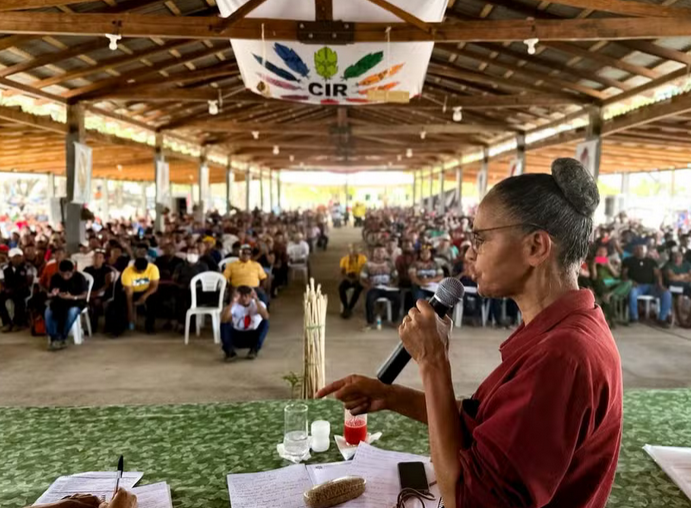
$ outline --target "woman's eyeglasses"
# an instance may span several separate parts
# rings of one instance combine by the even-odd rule
[[[515,224],[475,230],[471,231],[469,235],[469,239],[472,248],[476,253],[485,241],[482,235],[489,232],[513,228],[529,228],[532,230],[544,230],[544,228],[535,224],[527,223]]]

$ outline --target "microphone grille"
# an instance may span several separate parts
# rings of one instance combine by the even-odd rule
[[[463,298],[464,292],[464,287],[458,279],[451,277],[447,277],[440,282],[434,297],[447,307],[453,307]]]

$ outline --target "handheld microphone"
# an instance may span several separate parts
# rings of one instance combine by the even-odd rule
[[[449,277],[442,280],[439,285],[435,293],[428,301],[438,316],[443,320],[445,316],[450,315],[455,305],[462,301],[464,290],[462,283],[457,279]],[[377,373],[377,378],[385,384],[392,384],[396,378],[402,371],[412,357],[410,355],[404,347],[402,343],[399,344],[380,368]]]

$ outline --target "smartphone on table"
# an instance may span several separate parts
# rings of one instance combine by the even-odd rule
[[[429,486],[423,462],[400,462],[398,466],[400,482],[402,490],[408,488],[415,490],[422,493],[429,493]]]

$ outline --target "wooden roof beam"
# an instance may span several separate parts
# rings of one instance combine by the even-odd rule
[[[691,17],[691,9],[686,8],[670,7],[658,4],[652,4],[640,2],[633,0],[550,0],[551,2],[578,8],[609,12],[628,16],[651,17]]]
[[[353,23],[355,42],[381,42],[383,33],[390,26],[391,42],[414,41],[478,42],[489,41],[514,41],[536,37],[543,41],[558,40],[596,40],[652,39],[662,37],[687,36],[691,29],[691,17],[653,17],[649,18],[612,18],[544,20],[540,19],[463,21],[452,23],[431,23],[431,34],[404,23]],[[219,17],[183,17],[130,14],[101,14],[81,13],[77,14],[34,12],[9,12],[0,17],[0,32],[15,34],[89,35],[100,36],[104,33],[111,33],[116,25],[122,37],[148,37],[228,40],[228,38],[249,39],[261,39],[262,25],[265,33],[265,40],[296,40],[299,21],[251,18],[242,19],[230,28],[219,30]]]

